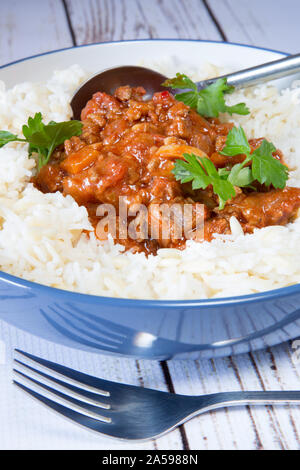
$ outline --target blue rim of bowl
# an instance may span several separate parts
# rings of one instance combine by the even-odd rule
[[[84,303],[99,302],[103,305],[113,303],[115,307],[128,307],[153,308],[157,307],[162,308],[170,308],[179,307],[183,308],[190,307],[204,307],[211,308],[223,305],[230,305],[250,303],[285,297],[293,294],[300,293],[300,284],[296,284],[289,286],[253,294],[238,296],[220,298],[192,300],[159,300],[133,299],[118,297],[109,297],[80,293],[56,288],[23,279],[19,277],[0,271],[0,281],[5,281],[9,284],[17,286],[21,288],[39,290],[41,294],[50,295],[52,291],[62,297],[67,297],[69,301],[73,299]],[[71,50],[109,44],[119,44],[141,42],[191,42],[213,44],[218,44],[242,47],[271,52],[285,56],[291,55],[288,53],[276,50],[231,42],[209,40],[177,39],[168,38],[164,39],[149,39],[118,41],[101,42],[84,45],[68,47],[26,57],[0,66],[0,70],[14,65],[23,62],[40,57]]]

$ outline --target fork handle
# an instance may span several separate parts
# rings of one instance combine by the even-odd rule
[[[218,408],[233,406],[248,405],[269,405],[300,404],[300,391],[240,391],[236,392],[228,392],[206,395],[206,399],[204,403],[203,397],[193,397],[198,399],[198,405],[201,405],[201,411],[204,411],[204,406],[206,411]]]
[[[217,78],[227,78],[227,83],[238,88],[256,85],[268,81],[285,77],[294,73],[300,72],[300,54],[295,54],[281,59],[253,67],[245,69],[241,71],[222,76]],[[200,89],[218,80],[216,78],[199,82]]]

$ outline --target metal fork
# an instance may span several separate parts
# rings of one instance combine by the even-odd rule
[[[196,415],[219,408],[232,406],[251,405],[300,404],[300,391],[262,391],[228,392],[197,396],[178,395],[109,381],[94,377],[16,349],[15,351],[31,361],[32,365],[15,358],[15,363],[28,373],[14,367],[14,372],[21,378],[28,381],[54,397],[50,398],[21,382],[14,380],[15,384],[35,398],[60,414],[85,427],[108,436],[126,440],[143,440],[157,437],[173,429]],[[46,368],[47,372],[36,368],[36,364]],[[50,385],[33,377],[45,379]],[[46,373],[52,370],[55,374]]]

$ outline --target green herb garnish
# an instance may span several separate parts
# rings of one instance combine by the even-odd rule
[[[206,117],[218,117],[220,113],[224,113],[246,115],[250,112],[245,103],[241,103],[231,106],[226,106],[224,95],[234,92],[234,87],[227,84],[227,78],[221,78],[198,92],[196,84],[185,75],[177,73],[175,78],[168,79],[161,85],[175,89],[189,89],[192,91],[188,91],[174,95],[176,100],[180,101],[194,109],[196,109],[199,114]]]
[[[194,190],[199,189],[206,189],[209,185],[213,186],[214,193],[219,196],[219,208],[223,209],[227,200],[228,200],[235,196],[235,191],[233,185],[228,180],[223,178],[223,175],[219,174],[216,168],[210,159],[206,157],[200,157],[193,154],[183,154],[185,161],[178,159],[175,161],[175,165],[172,171],[176,179],[182,183],[192,182],[192,187]]]
[[[275,149],[274,145],[266,140],[263,140],[260,146],[251,153],[251,149],[243,129],[240,127],[231,129],[228,135],[224,149],[219,153],[229,156],[233,156],[244,153],[246,157],[244,161],[235,165],[231,169],[225,168],[221,168],[217,170],[212,161],[206,157],[200,157],[193,154],[183,154],[184,160],[177,159],[172,171],[175,176],[176,180],[182,183],[192,182],[192,189],[205,189],[211,184],[214,192],[219,198],[219,209],[223,209],[226,202],[236,195],[235,186],[243,188],[247,187],[252,188],[251,184],[256,181],[262,184],[271,185],[275,188],[284,188],[288,177],[288,168],[279,161],[273,157],[272,153]],[[251,162],[251,166],[244,166]]]
[[[259,147],[251,153],[251,149],[244,131],[241,126],[237,128],[234,127],[228,134],[225,146],[220,153],[227,156],[234,156],[240,154],[245,154],[247,158],[241,163],[236,165],[232,168],[228,178],[234,185],[243,187],[249,185],[256,180],[260,183],[268,186],[272,185],[273,187],[283,189],[286,185],[288,177],[289,168],[271,155],[276,149],[273,144],[264,139]],[[252,163],[251,168],[245,166],[250,162]],[[238,184],[243,181],[247,184]]]
[[[75,120],[57,123],[53,121],[46,125],[42,122],[42,113],[36,113],[34,118],[30,117],[27,124],[23,126],[22,131],[25,138],[19,138],[18,136],[6,131],[0,131],[0,148],[10,142],[25,142],[29,144],[28,152],[30,158],[34,152],[38,155],[38,169],[47,164],[55,148],[60,145],[66,140],[72,137],[81,135],[83,123]]]

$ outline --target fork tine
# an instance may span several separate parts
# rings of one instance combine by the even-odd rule
[[[29,365],[17,359],[14,359],[14,362],[31,371],[38,375],[43,377],[50,381],[55,383],[75,393],[75,394],[82,395],[86,398],[95,402],[97,402],[98,406],[102,406],[104,408],[108,408],[111,400],[107,398],[108,392],[106,396],[102,394],[93,392],[76,386],[52,376]]]
[[[95,415],[100,419],[106,422],[111,422],[111,411],[110,413],[106,410],[97,406],[84,402],[73,397],[69,396],[64,393],[49,386],[31,377],[16,369],[13,369],[13,371],[22,377],[28,380],[42,388],[70,403],[80,408],[83,412],[87,411]]]
[[[140,388],[130,385],[124,385],[113,382],[95,377],[89,375],[81,372],[79,372],[67,367],[38,357],[31,354],[18,349],[15,349],[16,352],[43,366],[60,374],[78,382],[100,390],[104,392],[110,392],[115,390],[118,388],[119,390],[123,388],[134,388],[132,389]]]
[[[113,433],[114,428],[115,426],[110,423],[104,422],[99,420],[80,413],[69,408],[48,398],[29,388],[23,384],[15,380],[14,379],[14,384],[33,397],[47,406],[51,409],[66,417],[82,426],[86,427],[102,434],[106,434],[113,437],[119,437],[118,435]]]

